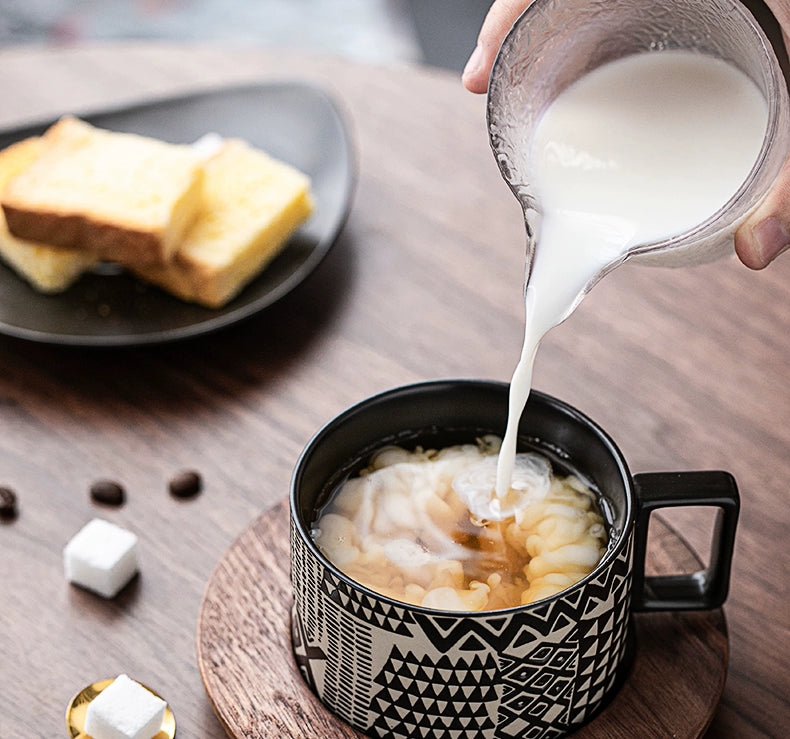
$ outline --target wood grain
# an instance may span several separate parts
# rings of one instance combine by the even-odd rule
[[[21,514],[16,524],[0,524],[0,685],[4,698],[0,737],[57,737],[64,731],[63,710],[73,691],[94,680],[125,671],[156,688],[173,704],[182,736],[216,739],[224,735],[201,686],[194,653],[194,634],[202,591],[218,559],[257,514],[284,498],[292,466],[302,446],[320,425],[352,403],[393,385],[439,377],[464,376],[507,380],[519,356],[522,326],[523,228],[516,203],[500,179],[485,136],[484,101],[465,93],[452,75],[414,68],[375,68],[331,60],[216,47],[133,44],[55,50],[15,49],[0,52],[0,125],[238,82],[278,78],[311,80],[332,90],[346,109],[359,145],[360,182],[352,215],[337,247],[317,272],[293,294],[257,319],[217,335],[169,347],[109,352],[57,349],[0,338],[0,483],[18,490]],[[788,300],[790,257],[783,257],[763,273],[752,273],[733,260],[687,271],[624,267],[598,285],[574,316],[549,336],[536,362],[536,386],[577,406],[609,430],[636,470],[728,468],[740,482],[743,504],[728,612],[731,649],[730,673],[710,737],[790,737],[790,675],[786,668],[790,632],[787,482],[790,478],[790,426]],[[140,533],[143,577],[117,601],[106,603],[65,585],[61,573],[60,548],[89,517],[99,514]],[[101,476],[124,482],[130,498],[123,510],[99,510],[89,503],[87,486]],[[201,468],[207,489],[194,501],[172,501],[166,491],[166,479],[185,466]],[[707,552],[710,521],[693,510],[671,520],[698,551]]]
[[[279,535],[288,525],[288,504],[286,500],[258,518],[223,557],[207,585],[198,625],[198,663],[210,699],[229,734],[236,739],[262,739],[266,737],[326,739],[363,736],[325,709],[305,684],[293,660],[289,638],[291,593],[289,571],[290,553],[287,539]],[[575,739],[627,739],[652,736],[698,739],[708,726],[724,686],[728,649],[726,623],[721,610],[702,613],[636,615],[635,620],[636,650],[630,672],[616,696],[594,720],[574,734]],[[651,523],[653,561],[663,571],[692,572],[700,569],[700,562],[678,535],[656,515]]]

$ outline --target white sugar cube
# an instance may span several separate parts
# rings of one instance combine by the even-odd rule
[[[93,591],[106,598],[113,598],[128,582],[138,569],[137,556],[137,537],[129,531],[101,519],[93,519],[80,530],[64,548],[64,565],[66,578],[71,582]]]
[[[89,705],[84,730],[93,739],[152,739],[161,729],[167,703],[124,674],[119,676],[97,697]]]

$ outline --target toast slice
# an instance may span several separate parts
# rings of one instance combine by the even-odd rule
[[[137,275],[185,300],[213,308],[221,307],[229,301],[280,252],[289,238],[311,214],[313,209],[309,178],[297,170],[238,140],[228,140],[217,154],[206,162],[202,205],[197,219],[184,238],[171,264],[163,267],[131,268]]]
[[[105,131],[68,116],[52,126],[44,135],[42,152],[33,164],[10,182],[0,198],[10,232],[18,238],[88,252],[99,258],[131,266],[163,264],[171,259],[185,232],[195,219],[200,203],[203,157],[189,146],[178,146],[135,135]]]
[[[59,248],[18,239],[10,234],[0,209],[0,257],[35,288],[44,293],[55,293],[64,291],[85,271],[94,265],[96,258],[84,252]],[[38,159],[43,148],[41,138],[29,138],[0,151],[0,194],[5,189],[9,182],[18,176]]]

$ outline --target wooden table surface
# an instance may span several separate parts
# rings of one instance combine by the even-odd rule
[[[21,516],[0,529],[0,738],[63,737],[63,712],[72,693],[91,681],[124,671],[157,688],[173,704],[183,738],[214,739],[223,735],[204,694],[195,662],[195,627],[203,587],[222,553],[258,513],[285,497],[292,465],[315,429],[353,402],[390,386],[431,378],[457,376],[508,379],[519,353],[522,327],[523,228],[516,204],[501,181],[485,138],[483,100],[464,92],[456,78],[441,72],[411,68],[381,68],[244,49],[137,44],[60,50],[13,49],[0,52],[0,126],[207,87],[272,78],[308,79],[327,86],[345,106],[358,144],[360,180],[351,218],[333,253],[308,282],[265,314],[219,335],[165,347],[118,351],[64,350],[0,338],[0,482],[19,491]],[[789,736],[788,485],[790,481],[790,333],[787,326],[790,285],[790,255],[759,275],[731,260],[692,270],[623,267],[598,286],[571,319],[548,337],[537,361],[535,385],[576,405],[611,431],[635,470],[725,468],[740,482],[743,504],[728,612],[732,666],[710,737]],[[141,537],[142,577],[115,602],[104,602],[63,582],[60,549],[84,521],[97,514],[135,530]],[[98,476],[122,480],[129,490],[128,504],[120,510],[97,510],[88,499],[87,488]],[[167,477],[180,468],[200,468],[206,479],[205,493],[192,502],[174,501],[165,491]],[[711,518],[704,510],[669,517],[699,551],[706,551]]]

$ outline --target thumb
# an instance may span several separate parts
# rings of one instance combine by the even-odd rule
[[[790,160],[789,158],[765,200],[738,230],[735,237],[735,249],[740,259],[746,266],[756,270],[763,269],[779,255],[790,247]]]
[[[481,94],[487,91],[489,77],[495,58],[504,39],[517,19],[534,0],[495,0],[486,17],[479,35],[478,43],[467,64],[462,76],[463,85],[471,92]]]

